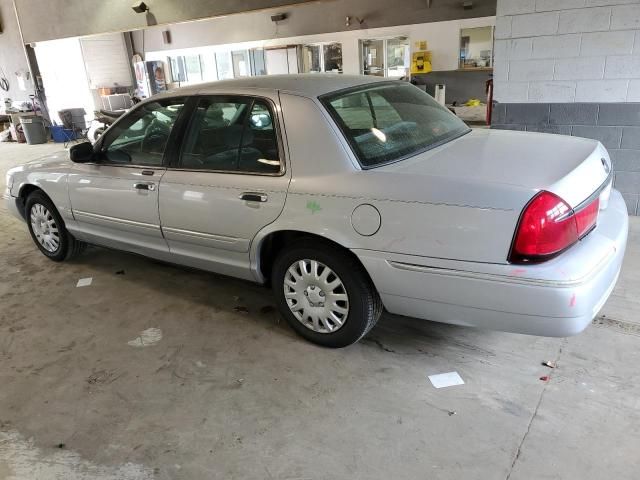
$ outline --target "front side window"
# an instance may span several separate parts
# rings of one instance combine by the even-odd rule
[[[401,82],[375,84],[326,95],[320,98],[337,123],[348,141],[362,166],[368,168],[396,161],[416,154],[451,140],[469,131],[465,123],[439,104],[429,95],[412,85]]]
[[[188,169],[199,169],[226,172],[242,172],[272,174],[280,172],[280,162],[273,116],[270,106],[265,101],[246,97],[208,97],[200,99],[187,132],[180,157],[180,167]]]
[[[101,162],[126,165],[161,166],[164,154],[171,131],[180,112],[185,102],[185,98],[175,98],[149,102],[142,105],[129,113],[109,130],[102,145],[100,158]]]

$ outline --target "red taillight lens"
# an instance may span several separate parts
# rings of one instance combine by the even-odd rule
[[[578,236],[580,238],[586,234],[595,226],[597,219],[600,206],[598,196],[594,201],[578,211],[574,214],[575,216],[577,226]]]
[[[569,205],[556,195],[550,192],[542,191],[531,200],[525,209],[519,222],[509,259],[510,262],[519,263],[541,261],[549,258],[561,252],[576,242],[595,225],[599,209],[599,200],[597,199],[577,212],[573,211]]]

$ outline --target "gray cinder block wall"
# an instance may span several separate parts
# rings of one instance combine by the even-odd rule
[[[609,150],[613,161],[615,187],[623,193],[630,214],[640,215],[640,0],[498,0],[495,37],[494,98],[497,102],[491,128],[523,130],[579,136],[600,140]]]

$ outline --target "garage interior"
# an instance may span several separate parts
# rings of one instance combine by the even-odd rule
[[[363,74],[407,80],[439,99],[472,127],[539,132],[599,139],[613,160],[614,187],[622,193],[630,216],[630,233],[622,271],[613,294],[587,330],[571,338],[549,338],[489,331],[385,315],[358,344],[334,351],[301,340],[278,314],[268,287],[154,261],[139,256],[92,246],[74,261],[57,265],[38,253],[25,226],[0,206],[0,480],[33,479],[382,479],[529,479],[636,478],[640,467],[640,296],[640,0],[401,0],[393,4],[379,0],[266,0],[177,2],[158,0],[144,2],[87,0],[0,0],[0,140],[0,190],[5,191],[5,173],[11,168],[66,149],[94,136],[99,112],[130,109],[134,97],[147,98],[160,91],[230,78],[287,73]],[[436,389],[429,379],[430,375],[456,371],[465,384]],[[89,278],[92,285],[78,289],[77,280]]]

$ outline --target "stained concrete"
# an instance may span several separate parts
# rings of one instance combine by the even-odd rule
[[[46,260],[32,244],[25,226],[0,209],[0,479],[78,480],[187,479],[533,479],[636,478],[640,467],[640,332],[637,293],[640,289],[640,222],[632,218],[632,235],[620,283],[598,320],[579,337],[552,339],[470,329],[385,316],[362,342],[343,350],[327,350],[302,341],[269,307],[273,305],[269,291],[259,286],[206,273],[169,266],[124,253],[92,247],[74,262],[58,264]],[[0,183],[8,166],[53,149],[49,146],[0,145]],[[458,371],[466,385],[436,390],[429,384],[427,374]],[[92,286],[76,288],[77,279],[93,277]],[[541,365],[549,359],[558,362],[555,370]]]

